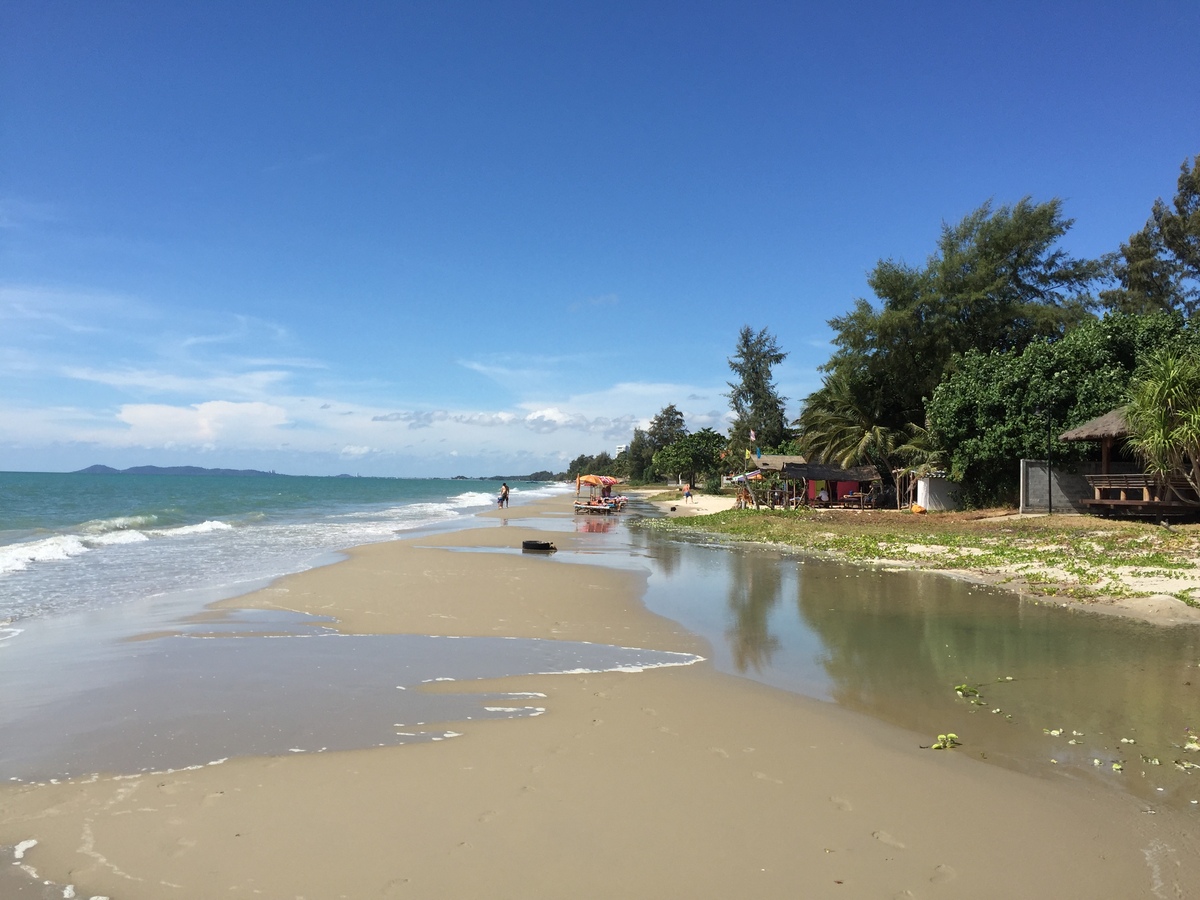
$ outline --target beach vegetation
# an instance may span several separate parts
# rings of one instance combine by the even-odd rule
[[[1064,443],[1056,437],[1069,426],[1092,419],[1124,404],[1132,377],[1142,361],[1164,347],[1197,345],[1195,332],[1180,313],[1157,312],[1145,315],[1114,314],[1083,324],[1058,341],[1039,340],[1018,351],[969,351],[958,360],[954,369],[934,391],[927,406],[928,426],[933,443],[944,450],[951,478],[961,483],[965,505],[977,508],[1015,501],[1019,475],[1014,459],[1044,458],[1049,451],[1057,464],[1071,465],[1095,451],[1084,442]]]
[[[678,475],[692,484],[697,484],[701,478],[708,489],[719,492],[723,466],[722,457],[726,447],[726,439],[710,428],[705,428],[697,432],[687,434],[655,453],[653,459],[654,470],[665,474]]]
[[[1165,480],[1183,479],[1200,495],[1200,353],[1196,349],[1164,348],[1150,357],[1134,378],[1125,415],[1131,431],[1130,445],[1142,460],[1149,472]]]
[[[914,568],[967,572],[987,583],[1004,584],[1034,595],[1067,597],[1084,603],[1106,598],[1146,596],[1146,592],[1130,586],[1168,574],[1173,578],[1200,578],[1200,525],[1186,525],[1165,529],[1143,522],[1098,521],[1086,516],[1020,519],[1003,516],[1005,510],[909,515],[888,511],[842,513],[802,508],[798,510],[729,510],[706,516],[641,520],[638,526],[679,535],[702,534],[707,537],[769,544],[799,553],[809,553],[864,564],[904,565]]]
[[[1183,160],[1173,199],[1154,201],[1148,222],[1115,252],[1094,260],[1072,256],[1061,245],[1073,224],[1059,198],[1000,205],[987,201],[954,224],[944,224],[929,257],[917,266],[890,257],[879,259],[867,278],[873,297],[856,299],[847,313],[831,319],[833,354],[820,368],[823,383],[802,401],[798,416],[789,424],[773,370],[789,356],[769,329],[742,326],[728,364],[734,377],[728,383],[732,415],[721,475],[744,471],[759,452],[806,456],[810,462],[875,466],[887,483],[899,472],[947,474],[959,484],[958,501],[971,510],[1016,503],[1020,458],[1050,458],[1054,465],[1068,467],[1093,456],[1097,449],[1086,442],[1060,443],[1057,434],[1129,403],[1137,390],[1137,446],[1152,471],[1200,478],[1197,441],[1196,410],[1163,406],[1161,355],[1172,350],[1177,384],[1191,386],[1200,353],[1200,333],[1189,318],[1200,306],[1200,156]],[[640,430],[609,472],[588,456],[590,470],[643,482],[678,472],[687,444],[664,453],[688,434],[681,411],[671,403]],[[684,462],[692,479],[718,482]],[[1142,416],[1145,403],[1160,405]]]
[[[647,432],[636,427],[632,439],[624,452],[618,455],[614,475],[625,478],[632,484],[643,484],[654,481],[658,477],[653,468],[653,459],[654,447]]]
[[[683,414],[678,409],[673,403],[661,409],[651,421],[646,433],[649,445],[653,451],[658,451],[672,444],[686,436],[688,432]]]
[[[1178,311],[1190,316],[1200,308],[1200,156],[1181,163],[1176,193],[1170,204],[1159,198],[1153,204],[1150,217],[1142,229],[1132,235],[1109,260],[1117,286],[1101,292],[1100,297],[1107,308],[1136,313],[1164,310]]]
[[[1021,350],[1033,340],[1059,338],[1089,317],[1089,289],[1104,270],[1098,262],[1074,258],[1056,245],[1071,227],[1058,198],[1038,204],[1027,198],[1014,205],[995,208],[988,201],[955,225],[944,225],[934,253],[919,268],[891,259],[880,260],[867,278],[877,302],[859,298],[849,313],[831,320],[835,353],[825,365],[826,383],[805,401],[805,406],[828,406],[832,397],[852,396],[860,409],[870,411],[873,426],[895,432],[925,421],[925,403],[959,357],[969,351]]]
[[[961,745],[957,735],[953,733],[946,733],[937,735],[937,740],[932,744],[930,748],[935,750],[950,749]]]
[[[740,330],[734,354],[728,360],[729,367],[735,376],[735,380],[728,382],[730,406],[734,417],[730,429],[729,447],[735,458],[742,458],[747,451],[753,453],[756,448],[775,449],[790,438],[785,411],[785,398],[779,394],[773,376],[773,368],[785,360],[788,354],[779,347],[776,337],[765,328],[755,332],[748,324]]]
[[[572,460],[568,467],[567,474],[567,480],[574,480],[578,475],[587,474],[615,475],[616,461],[605,450],[593,456],[582,454]]]

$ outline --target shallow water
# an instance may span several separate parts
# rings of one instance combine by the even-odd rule
[[[919,745],[932,745],[940,733],[955,732],[962,745],[953,750],[1033,774],[1092,781],[1155,803],[1197,809],[1200,803],[1200,749],[1187,750],[1200,731],[1200,627],[1162,627],[1120,617],[1078,611],[927,572],[896,571],[783,554],[774,549],[673,540],[634,530],[630,537],[652,571],[646,602],[651,610],[680,622],[712,643],[714,663],[726,671],[863,712],[915,732]]]
[[[279,611],[235,610],[228,614],[175,623],[174,632],[129,640],[116,625],[90,630],[58,621],[58,654],[45,653],[54,636],[34,633],[0,653],[0,679],[6,686],[0,709],[0,780],[39,781],[105,772],[123,774],[206,765],[236,756],[316,752],[440,740],[456,736],[444,723],[535,716],[544,712],[538,695],[461,691],[434,694],[420,689],[434,682],[461,682],[529,674],[635,670],[693,663],[699,658],[688,654],[583,643],[496,637],[462,638],[415,635],[343,635],[326,628],[323,619]]]

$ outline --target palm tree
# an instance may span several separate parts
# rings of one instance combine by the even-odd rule
[[[1129,444],[1144,461],[1148,472],[1164,479],[1183,478],[1200,497],[1200,355],[1193,350],[1165,348],[1152,355],[1134,377],[1130,390],[1130,401],[1124,412],[1131,433]]]
[[[872,408],[867,392],[856,387],[843,372],[834,372],[828,376],[820,389],[808,397],[800,416],[795,422],[801,429],[800,445],[805,455],[812,459],[847,467],[869,462],[889,474],[893,471],[892,460],[896,450],[896,432],[879,423],[882,417]]]

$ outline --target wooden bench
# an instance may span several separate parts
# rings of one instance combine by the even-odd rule
[[[1200,499],[1185,479],[1160,480],[1143,473],[1121,474],[1089,475],[1085,476],[1093,491],[1093,498],[1082,500],[1083,504],[1098,511],[1114,513],[1122,512],[1135,515],[1160,516],[1178,516],[1200,513]]]

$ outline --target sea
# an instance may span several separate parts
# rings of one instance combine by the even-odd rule
[[[0,473],[0,643],[17,639],[31,621],[132,603],[147,604],[191,594],[208,602],[252,591],[279,577],[338,560],[342,550],[359,545],[390,540],[419,528],[452,528],[467,523],[475,513],[496,505],[500,481],[484,480],[359,477],[313,477],[278,475],[29,473]],[[515,505],[569,489],[563,484],[513,481],[511,503]]]

